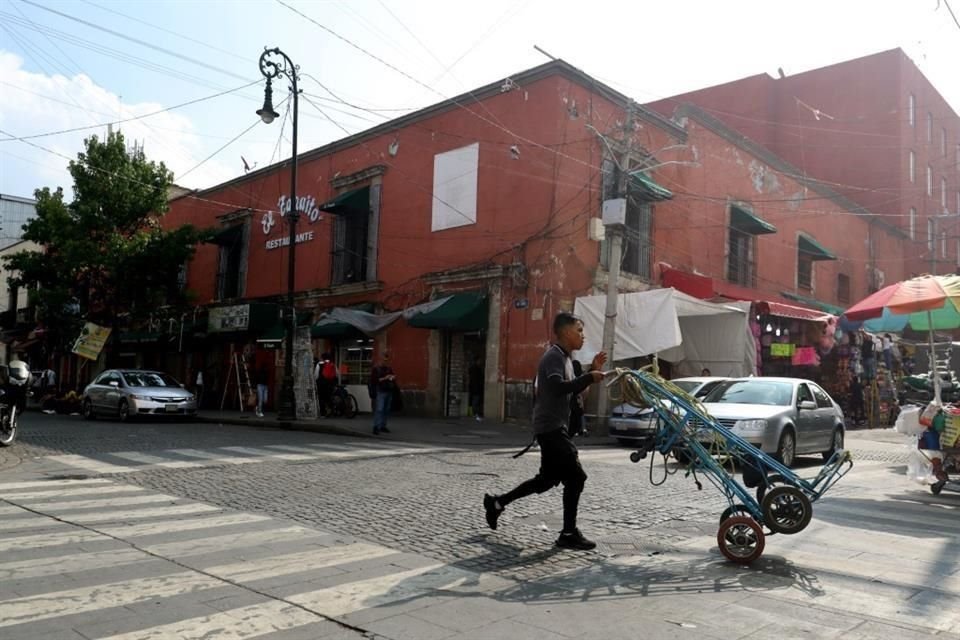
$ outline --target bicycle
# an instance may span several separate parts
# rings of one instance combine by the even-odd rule
[[[331,393],[328,406],[323,407],[325,416],[331,417],[344,417],[351,419],[357,415],[358,411],[358,404],[356,398],[348,391],[344,385],[338,384]]]

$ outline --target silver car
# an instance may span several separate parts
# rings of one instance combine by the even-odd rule
[[[657,423],[657,416],[653,409],[636,407],[628,403],[624,403],[612,409],[610,418],[608,422],[610,435],[623,445],[634,445],[655,435]],[[729,378],[720,377],[691,377],[674,379],[670,381],[695,398],[701,400],[722,382]]]
[[[827,459],[836,451],[843,448],[845,430],[842,410],[823,389],[811,381],[793,378],[755,377],[727,381],[716,388],[704,400],[704,406],[721,424],[754,445],[774,455],[786,466],[792,466],[797,455],[820,453]],[[705,446],[712,441],[712,432],[702,427],[697,437]]]
[[[132,369],[111,369],[103,372],[90,384],[84,389],[82,406],[83,416],[87,419],[93,419],[99,415],[115,415],[124,421],[137,416],[186,416],[195,415],[197,410],[196,399],[193,393],[188,391],[176,380],[167,374],[156,371]]]

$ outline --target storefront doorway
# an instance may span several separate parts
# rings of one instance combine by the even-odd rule
[[[479,366],[481,385],[484,377],[486,346],[486,331],[465,332],[443,331],[444,364],[443,368],[445,417],[464,417],[472,414],[469,402],[470,378],[470,369],[475,363]]]

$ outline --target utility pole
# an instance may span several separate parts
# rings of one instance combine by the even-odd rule
[[[624,235],[624,224],[611,224],[606,226],[605,232],[610,244],[610,250],[607,270],[608,274],[605,311],[602,340],[602,349],[608,356],[606,368],[612,369],[615,356],[615,338],[618,301],[618,285],[620,276]],[[632,100],[627,106],[623,151],[620,158],[616,189],[617,197],[626,200],[628,196],[628,188],[630,153],[631,146],[629,137],[632,130],[633,112]],[[597,407],[597,419],[598,435],[608,435],[609,398],[604,389],[599,395]]]

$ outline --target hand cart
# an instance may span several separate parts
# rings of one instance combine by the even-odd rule
[[[729,506],[721,516],[717,539],[721,553],[732,562],[748,564],[762,555],[766,537],[772,533],[795,534],[806,528],[812,518],[812,504],[852,469],[852,458],[846,450],[836,451],[814,479],[804,479],[721,424],[695,399],[676,386],[654,374],[643,370],[618,369],[610,373],[612,380],[607,383],[608,388],[618,384],[622,400],[639,407],[651,408],[657,413],[657,427],[654,435],[629,457],[635,464],[651,453],[659,453],[666,458],[678,447],[688,455],[687,476],[691,475],[702,490],[698,474],[705,476],[725,497]],[[733,476],[736,463],[743,469],[745,481],[751,477],[757,489],[756,497]]]

